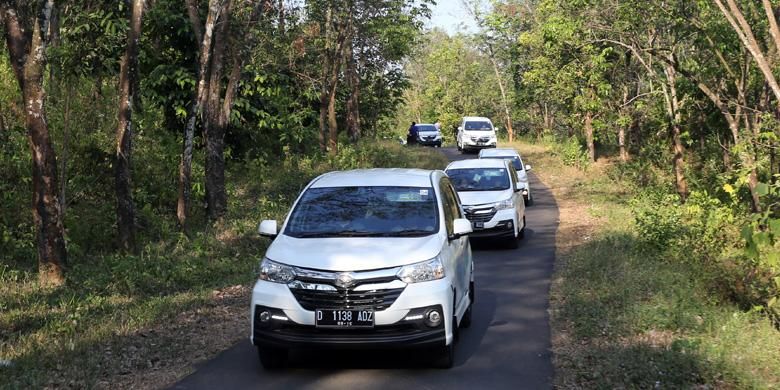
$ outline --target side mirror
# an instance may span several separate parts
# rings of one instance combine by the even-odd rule
[[[473,231],[472,229],[471,222],[467,219],[463,218],[459,218],[454,220],[452,237],[450,237],[451,240],[458,239],[462,237],[467,235]]]
[[[513,192],[519,192],[523,190],[524,188],[522,184],[518,182],[519,183],[516,183],[515,191]]]
[[[461,126],[460,126],[456,129],[459,131],[463,131],[463,127]]]
[[[530,171],[532,170],[532,166],[530,164],[526,164],[524,167],[526,171]]]
[[[278,229],[276,220],[264,220],[259,224],[258,231],[261,236],[268,237],[272,239],[278,235]]]

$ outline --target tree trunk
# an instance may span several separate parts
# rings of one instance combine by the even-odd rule
[[[620,153],[620,157],[622,162],[628,162],[629,156],[626,145],[626,130],[625,126],[620,126],[618,133],[618,140]]]
[[[512,126],[512,117],[510,111],[508,100],[506,94],[504,85],[499,69],[498,64],[495,58],[492,47],[489,46],[489,57],[493,66],[494,72],[497,79],[497,83],[499,88],[502,100],[502,105],[504,109],[505,118],[505,122],[507,127],[508,138],[509,142],[514,142],[514,132]]]
[[[334,86],[331,90],[329,98],[328,109],[328,117],[329,139],[328,146],[330,154],[336,154],[338,150],[338,126],[335,109],[336,97],[336,87]]]
[[[593,119],[591,111],[587,111],[585,115],[584,122],[584,129],[588,151],[588,155],[589,161],[594,162],[596,161],[595,147],[594,140],[594,135],[592,123]]]
[[[186,232],[191,200],[191,174],[194,133],[197,119],[201,117],[203,104],[205,97],[209,80],[209,68],[211,60],[211,50],[213,38],[213,30],[221,9],[217,0],[210,0],[208,13],[202,38],[199,42],[199,61],[197,69],[198,84],[190,105],[184,131],[182,155],[179,168],[179,181],[177,211],[177,217],[180,228]],[[190,20],[193,25],[193,30],[199,31],[200,20],[197,15],[197,6],[194,11],[190,13]],[[193,3],[192,0],[188,0],[188,4]]]
[[[626,145],[626,127],[633,125],[634,119],[632,117],[630,124],[627,124],[627,126],[619,126],[618,131],[618,142],[620,157],[622,162],[627,162],[629,159],[629,157]],[[623,104],[621,110],[624,116],[626,116],[628,111],[627,107],[629,103],[628,97],[629,95],[628,89],[626,86],[623,91]]]
[[[46,50],[47,40],[44,34],[47,30],[54,4],[53,0],[41,2],[37,14],[34,13],[27,28],[33,34],[26,36],[19,20],[19,12],[7,2],[0,3],[0,10],[5,27],[5,35],[10,59],[22,93],[25,106],[25,120],[28,131],[28,139],[32,155],[32,212],[36,233],[40,284],[47,286],[56,286],[64,284],[64,270],[67,263],[67,253],[65,243],[63,221],[60,205],[56,155],[52,145],[44,107],[45,93],[43,86],[44,73],[46,66]],[[29,53],[25,51],[29,44]]]
[[[319,120],[320,130],[320,148],[324,152],[336,153],[338,134],[337,123],[335,115],[335,95],[338,87],[339,75],[345,42],[348,32],[352,27],[351,23],[345,23],[333,17],[333,9],[329,8],[326,13],[326,17],[324,29],[325,47],[323,53],[323,77],[320,95],[320,116]]]
[[[741,41],[751,54],[778,102],[780,103],[780,86],[772,71],[772,67],[767,60],[762,50],[761,46],[757,41],[749,23],[746,20],[743,14],[734,0],[726,0],[728,5],[728,10],[724,5],[722,0],[715,0],[716,4],[739,37]],[[770,8],[767,12],[768,19],[770,19],[770,31],[773,36],[777,33],[776,24],[772,26],[771,20],[774,16]],[[780,43],[775,41],[776,45],[780,48]]]
[[[722,159],[724,167],[724,172],[731,172],[733,168],[732,166],[730,149],[730,142],[727,136],[722,146]]]
[[[346,70],[348,86],[350,91],[350,95],[347,101],[347,131],[351,142],[356,144],[359,139],[361,133],[360,124],[359,99],[360,95],[360,81],[357,68],[356,55],[354,51],[353,42],[348,42],[345,48],[345,59],[347,66]]]
[[[131,165],[133,128],[132,115],[134,96],[137,92],[134,87],[136,85],[138,60],[138,44],[141,32],[141,21],[144,4],[144,0],[133,0],[128,34],[126,51],[121,61],[119,81],[119,101],[118,124],[116,135],[115,187],[117,202],[118,245],[123,251],[132,251],[135,246],[135,214],[132,196]]]
[[[664,88],[667,107],[667,111],[669,118],[673,152],[673,166],[675,175],[676,189],[680,198],[683,203],[687,200],[689,193],[687,181],[685,174],[685,162],[684,157],[685,151],[681,136],[682,132],[681,127],[681,116],[679,99],[677,94],[676,83],[676,71],[669,61],[665,67],[666,83]]]
[[[221,90],[225,51],[228,44],[228,34],[230,30],[230,21],[232,5],[232,0],[227,0],[222,10],[222,20],[218,23],[214,34],[213,55],[210,70],[208,90],[206,95],[205,116],[203,128],[206,145],[206,161],[205,168],[206,182],[205,188],[207,204],[207,213],[210,221],[218,221],[223,217],[227,209],[227,196],[225,185],[224,137],[226,125],[222,120]]]

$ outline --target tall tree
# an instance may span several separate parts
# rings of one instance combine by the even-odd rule
[[[63,217],[60,206],[56,155],[53,149],[44,105],[46,94],[43,84],[47,58],[46,51],[49,38],[51,16],[55,5],[53,0],[43,0],[35,1],[32,7],[9,0],[0,2],[0,16],[5,26],[5,38],[12,66],[22,94],[25,108],[25,120],[32,157],[32,211],[36,234],[40,282],[44,285],[60,285],[65,282],[64,271],[67,261],[67,254],[64,236]]]
[[[189,107],[183,135],[183,143],[182,154],[179,169],[179,181],[177,209],[177,218],[180,227],[186,231],[191,202],[191,190],[192,186],[191,179],[194,137],[196,123],[201,117],[208,84],[209,68],[211,62],[212,46],[214,27],[222,9],[220,0],[209,0],[207,18],[203,27],[198,12],[198,0],[186,0],[186,4],[191,26],[198,44],[197,81],[196,87]]]
[[[116,143],[115,186],[117,201],[117,220],[119,245],[121,249],[128,251],[135,247],[135,213],[132,195],[131,167],[132,143],[134,124],[132,115],[139,91],[135,90],[138,83],[138,49],[141,32],[142,18],[145,0],[133,0],[130,12],[130,19],[126,49],[121,61],[119,80],[119,103],[118,124],[116,134]]]

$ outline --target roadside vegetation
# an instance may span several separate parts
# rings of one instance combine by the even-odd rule
[[[442,86],[457,85],[461,93],[434,95],[433,99],[415,99],[407,89],[406,110],[444,119],[452,112],[483,115],[469,110],[477,108],[502,126],[502,137],[510,141],[519,135],[545,146],[556,160],[534,171],[546,180],[556,176],[564,188],[557,202],[578,201],[572,214],[587,214],[594,219],[583,221],[581,244],[561,266],[553,306],[559,341],[572,349],[557,349],[559,384],[565,387],[675,387],[776,388],[780,315],[780,233],[778,135],[780,23],[780,5],[775,1],[649,1],[501,0],[465,2],[480,28],[477,33],[440,39],[432,33],[433,46],[421,51],[412,85],[424,86],[425,91],[450,91]],[[479,85],[467,84],[472,69],[485,76]],[[438,62],[449,52],[459,53],[458,61]]]
[[[745,221],[728,206],[701,195],[692,195],[684,206],[664,188],[636,186],[627,169],[616,160],[601,160],[582,169],[570,161],[567,148],[561,144],[534,140],[514,144],[544,183],[553,190],[560,213],[560,227],[556,237],[558,258],[551,294],[551,320],[556,371],[555,385],[564,388],[775,388],[780,386],[780,342],[777,329],[761,308],[751,306],[750,275],[743,274],[746,265],[738,263],[743,247],[737,227]]]
[[[56,289],[41,289],[32,265],[0,266],[0,358],[13,362],[11,367],[0,367],[0,387],[35,388],[58,386],[88,388],[98,385],[109,387],[125,375],[165,368],[168,360],[177,360],[181,351],[196,352],[186,346],[204,342],[190,339],[196,337],[229,337],[224,349],[246,335],[246,293],[227,306],[230,312],[207,315],[217,296],[251,285],[260,259],[268,242],[257,235],[257,223],[264,218],[282,220],[301,189],[317,175],[334,170],[381,167],[408,167],[441,169],[447,164],[443,155],[424,148],[405,148],[391,141],[344,147],[334,156],[295,157],[279,161],[254,160],[229,172],[230,210],[225,222],[217,226],[205,226],[190,237],[173,229],[161,232],[135,255],[122,255],[92,251],[81,255],[69,272],[66,286]],[[190,310],[204,311],[194,320],[210,328],[205,332],[193,330],[180,334],[165,331],[183,321],[180,315]],[[231,330],[232,334],[210,334],[236,319],[241,325]],[[156,348],[147,342],[148,337],[161,344]],[[167,383],[154,383],[143,387],[157,387]],[[110,230],[103,239],[110,240]]]

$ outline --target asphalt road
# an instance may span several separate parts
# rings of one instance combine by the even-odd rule
[[[502,249],[499,243],[489,241],[477,242],[472,246],[476,268],[475,282],[477,287],[472,326],[462,331],[456,349],[455,367],[449,370],[431,369],[422,357],[412,351],[335,351],[327,350],[293,351],[288,369],[276,372],[265,371],[260,365],[255,348],[247,339],[198,367],[196,372],[174,385],[173,389],[386,389],[551,389],[553,373],[548,312],[549,292],[555,253],[555,235],[558,223],[558,209],[550,191],[530,174],[535,203],[527,211],[527,225],[525,237],[517,250]],[[476,157],[472,155],[461,156],[455,149],[443,148],[443,152],[452,160]]]

